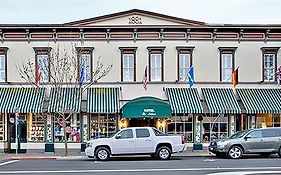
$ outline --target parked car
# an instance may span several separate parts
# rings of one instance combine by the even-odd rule
[[[264,128],[260,129],[256,129],[246,130],[240,131],[232,135],[228,138],[222,140],[212,141],[209,146],[209,151],[213,153],[218,157],[222,157],[227,156],[230,158],[237,159],[241,158],[243,154],[255,154],[257,153],[263,156],[267,157],[273,154],[278,154],[281,158],[281,128]]]
[[[85,152],[86,155],[91,158],[95,157],[99,160],[105,160],[109,159],[111,155],[139,155],[137,154],[150,155],[156,157],[162,160],[170,159],[172,153],[184,151],[185,148],[184,139],[181,135],[173,135],[171,136],[166,134],[155,128],[151,127],[133,127],[131,128],[126,128],[119,131],[115,134],[109,138],[101,138],[93,140],[87,142]]]

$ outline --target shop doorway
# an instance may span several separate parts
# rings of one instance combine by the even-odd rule
[[[156,127],[156,126],[155,123],[156,125],[155,119],[139,118],[131,118],[133,119],[129,119],[129,127]]]
[[[17,149],[18,153],[26,153],[26,149],[24,148],[23,148],[22,144],[27,142],[27,124],[26,120],[23,119],[26,117],[19,117],[18,122],[18,126],[17,124],[18,130],[18,144]],[[8,147],[10,151],[8,152],[13,153],[17,152],[16,151],[16,149],[12,149],[12,144],[14,144],[15,146],[16,140],[16,125],[15,121],[13,117],[10,117],[8,131],[9,129],[8,136]]]

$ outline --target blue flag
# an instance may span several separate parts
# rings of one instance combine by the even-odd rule
[[[188,71],[187,76],[187,77],[189,81],[188,81],[190,88],[195,84],[194,75],[194,68],[195,67],[191,66]]]
[[[79,81],[79,86],[81,87],[83,85],[84,77],[84,67],[81,68],[81,69]]]

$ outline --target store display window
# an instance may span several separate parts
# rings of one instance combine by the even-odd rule
[[[187,142],[193,142],[193,119],[192,115],[187,115],[189,116],[174,116],[168,123],[168,127],[167,127],[169,135],[170,134],[177,134],[184,135],[186,143]]]
[[[0,113],[0,141],[6,141],[5,133],[6,129],[6,128],[5,125],[6,127],[5,122],[5,115]]]
[[[102,116],[92,115],[90,121],[90,133],[91,139],[94,139],[102,137],[108,137],[115,133],[117,131],[116,124],[117,120],[116,120],[115,116]]]
[[[69,116],[66,116],[66,127],[64,132],[63,123],[63,119],[56,117],[55,121],[54,130],[54,141],[57,142],[64,142],[64,133],[65,131],[66,135],[67,142],[81,142],[81,136],[80,123],[80,119],[79,115],[75,114],[73,114]]]
[[[45,120],[43,115],[29,113],[27,119],[28,117],[28,123],[27,121],[28,129],[28,141],[31,142],[44,142],[45,140],[45,132],[44,130]]]
[[[216,139],[222,139],[227,137],[228,135],[228,119],[227,115],[221,115],[221,113],[218,117],[218,115],[215,115],[204,117],[202,122],[203,124],[202,132],[203,136],[203,142],[209,142]]]

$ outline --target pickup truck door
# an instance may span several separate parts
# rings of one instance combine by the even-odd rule
[[[112,154],[128,154],[135,153],[135,138],[134,138],[132,129],[125,129],[127,130],[123,130],[116,134],[112,140]]]
[[[136,153],[153,153],[154,151],[155,139],[154,141],[152,134],[154,133],[150,133],[150,131],[146,128],[139,128],[141,129],[136,129],[136,139],[135,143],[136,149]]]

